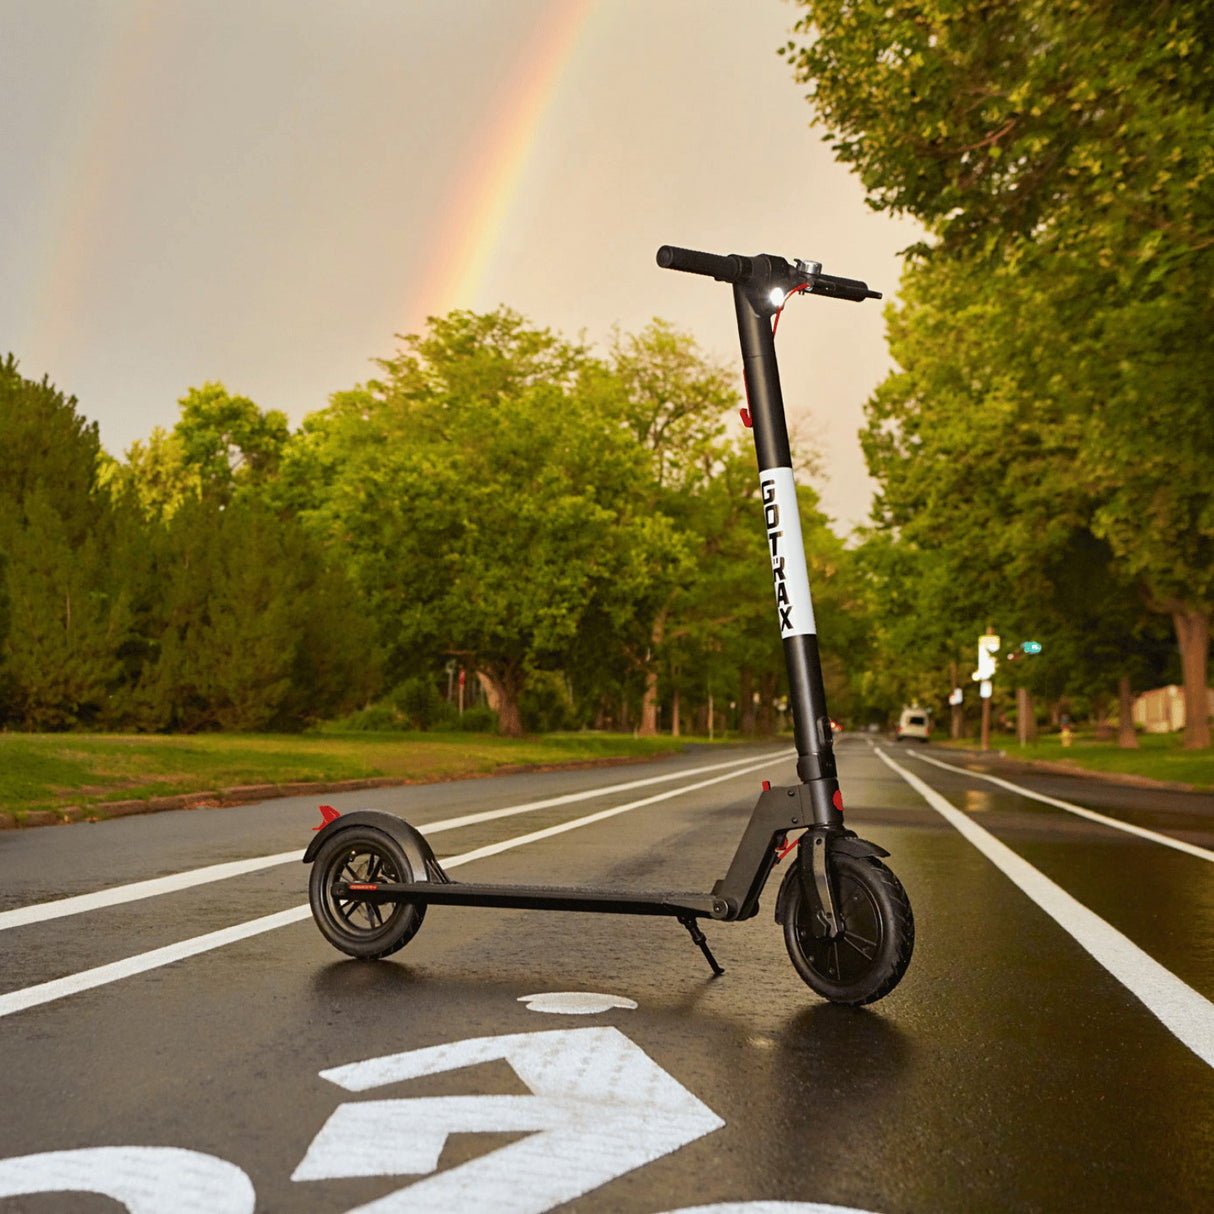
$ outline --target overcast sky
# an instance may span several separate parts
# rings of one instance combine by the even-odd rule
[[[893,295],[899,279],[899,252],[919,236],[914,225],[868,212],[860,185],[835,163],[785,62],[777,55],[801,9],[776,0],[0,0],[0,355],[11,349],[25,374],[73,394],[113,455],[175,419],[186,389],[212,379],[297,422],[373,372],[371,359],[393,353],[396,333],[415,331],[428,313],[508,304],[535,322],[603,345],[615,323],[634,331],[658,315],[689,331],[717,359],[738,364],[732,306],[726,286],[656,268],[658,245],[808,257]],[[808,299],[783,317],[778,341],[787,409],[830,461],[830,478],[817,486],[842,531],[866,518],[871,490],[856,437],[864,401],[889,368],[881,306]]]

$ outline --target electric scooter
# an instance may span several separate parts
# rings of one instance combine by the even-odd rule
[[[810,988],[832,1002],[859,1006],[884,997],[899,983],[910,961],[914,938],[913,914],[901,882],[880,860],[890,853],[846,828],[827,709],[774,343],[774,327],[787,300],[802,293],[852,301],[881,298],[863,282],[824,274],[820,263],[771,256],[718,255],[663,245],[657,255],[658,265],[732,284],[742,354],[748,409],[742,420],[752,427],[758,460],[762,507],[794,724],[798,784],[763,788],[725,875],[706,893],[480,884],[451,880],[422,834],[398,816],[376,810],[339,814],[328,806],[303,859],[312,866],[309,884],[310,909],[321,932],[338,950],[358,958],[381,958],[401,949],[418,931],[428,906],[439,904],[673,917],[686,928],[716,975],[723,973],[698,922],[739,922],[753,917],[773,867],[795,846],[796,854],[781,883],[774,909],[793,965]]]

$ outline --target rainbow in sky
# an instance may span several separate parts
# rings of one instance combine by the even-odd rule
[[[443,222],[433,241],[434,253],[410,300],[405,332],[419,332],[428,316],[445,314],[453,308],[471,306],[502,233],[543,124],[597,0],[550,0],[506,81],[475,145],[469,148]]]

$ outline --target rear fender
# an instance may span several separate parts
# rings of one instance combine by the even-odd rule
[[[414,827],[404,820],[390,813],[372,810],[361,810],[339,815],[328,822],[313,837],[303,855],[304,863],[313,863],[321,847],[340,833],[355,827],[374,828],[388,835],[399,844],[409,861],[414,881],[431,881],[448,884],[450,879],[442,869],[424,836]]]

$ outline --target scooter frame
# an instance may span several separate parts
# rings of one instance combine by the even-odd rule
[[[452,881],[421,832],[398,816],[380,811],[357,811],[340,815],[326,807],[325,820],[305,851],[304,862],[313,864],[329,841],[356,827],[388,836],[406,857],[411,880],[335,880],[318,893],[315,871],[311,888],[313,912],[324,933],[324,899],[375,909],[386,904],[409,904],[421,908],[405,940],[415,931],[426,906],[437,904],[675,917],[688,931],[717,975],[723,972],[696,921],[703,919],[734,923],[754,916],[772,869],[787,849],[787,835],[799,831],[797,862],[790,868],[777,897],[775,918],[782,922],[787,900],[797,894],[809,909],[810,932],[818,941],[837,941],[847,932],[835,875],[840,856],[875,860],[890,853],[845,827],[796,501],[791,454],[774,346],[773,319],[794,292],[857,301],[881,297],[863,282],[823,274],[821,264],[772,256],[717,255],[663,245],[656,256],[660,267],[709,276],[732,285],[743,360],[749,424],[753,429],[796,739],[798,785],[774,788],[766,781],[726,873],[709,893],[485,884]],[[902,977],[914,942],[909,903],[895,877],[883,869],[901,899],[901,958],[894,978],[869,997],[838,1000],[863,1003],[886,993]],[[356,953],[378,957],[401,946],[397,943],[379,953]]]

